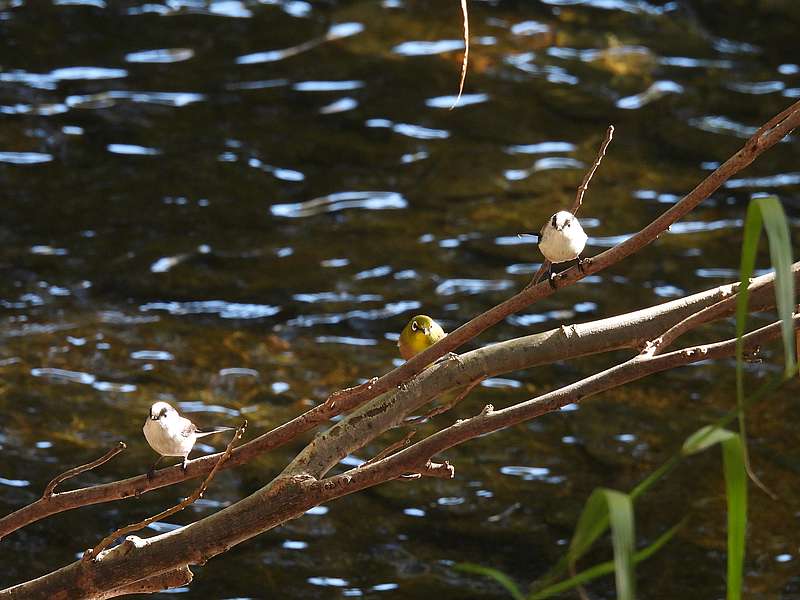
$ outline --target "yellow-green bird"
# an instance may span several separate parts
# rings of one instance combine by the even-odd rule
[[[403,359],[408,360],[437,342],[447,335],[439,324],[430,317],[426,315],[417,315],[412,318],[401,332],[398,342],[399,351]]]

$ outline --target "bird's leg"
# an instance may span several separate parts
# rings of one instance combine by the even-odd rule
[[[164,457],[162,454],[150,468],[147,473],[147,479],[149,480],[153,478],[157,465],[159,464]]]
[[[578,256],[578,266],[581,273],[585,274],[586,272],[585,270],[586,266],[590,265],[593,259],[589,258],[584,258],[580,256]]]
[[[557,289],[555,282],[557,275],[553,270],[553,265],[551,264],[548,271],[548,280],[550,285],[553,290]]]
[[[187,469],[187,466],[189,461],[188,456],[188,452],[186,456],[185,455],[181,464],[181,465],[184,472],[185,473]]]

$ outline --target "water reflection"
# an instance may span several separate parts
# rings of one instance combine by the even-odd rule
[[[518,290],[541,265],[535,239],[515,234],[537,230],[556,207],[569,206],[609,122],[618,132],[580,210],[592,253],[616,245],[677,200],[800,90],[789,42],[797,38],[790,18],[766,21],[756,6],[747,17],[692,1],[574,0],[472,4],[471,64],[464,96],[452,112],[463,48],[458,10],[443,4],[310,2],[299,0],[130,2],[121,8],[98,0],[72,1],[46,5],[16,2],[0,6],[5,61],[0,71],[0,172],[7,198],[0,227],[1,443],[6,460],[0,472],[2,514],[35,496],[54,474],[97,457],[119,438],[128,441],[128,453],[74,484],[131,476],[142,469],[141,418],[154,399],[167,398],[183,409],[234,422],[246,413],[254,436],[395,363],[397,331],[417,311],[446,315],[449,330]],[[200,572],[185,597],[252,597],[279,589],[287,599],[322,595],[409,598],[501,597],[491,585],[453,572],[449,565],[465,560],[492,564],[524,583],[556,564],[584,498],[596,484],[628,490],[693,429],[729,409],[732,380],[726,365],[701,365],[567,407],[540,420],[444,453],[456,465],[456,480],[390,484],[347,498],[249,541]],[[634,261],[585,279],[486,331],[477,342],[488,343],[620,312],[738,278],[738,256],[730,250],[751,193],[777,192],[797,223],[796,136],[743,173]],[[670,597],[724,595],[714,521],[720,510],[684,535],[679,548],[640,566],[642,584]],[[61,518],[27,530],[0,571],[0,585],[32,578],[97,541],[98,529]],[[605,359],[590,358],[490,378],[434,425],[474,415],[487,403],[505,406],[579,379]],[[755,511],[747,573],[755,588],[789,595],[795,552],[783,542],[798,537],[791,513]],[[296,446],[219,477],[208,500],[148,533],[168,532],[247,494],[285,466]],[[798,439],[778,400],[759,416],[760,444],[752,451],[756,468],[791,491],[790,465]],[[648,514],[672,514],[681,503],[670,496],[699,481],[694,471],[676,477],[641,510],[642,536],[650,536]],[[164,495],[152,494],[130,507],[113,503],[86,509],[108,531],[130,510],[152,515],[164,507]],[[336,468],[354,468],[387,446],[380,440]],[[719,496],[717,489],[702,489],[699,505]],[[610,598],[609,582],[589,591]]]
[[[385,191],[372,191],[370,192],[342,192],[336,193],[295,204],[275,204],[270,209],[273,215],[291,218],[307,217],[354,208],[359,208],[371,210],[403,209],[407,207],[408,203],[400,193]]]
[[[319,46],[326,42],[342,39],[355,35],[363,31],[364,27],[361,23],[340,23],[330,27],[327,33],[323,36],[309,40],[295,46],[279,50],[275,50],[260,52],[239,56],[235,62],[244,65],[267,63],[275,62],[301,54]]]
[[[181,62],[192,59],[195,54],[194,50],[190,48],[165,48],[161,49],[145,50],[125,54],[125,62],[136,63],[165,64],[170,63]]]

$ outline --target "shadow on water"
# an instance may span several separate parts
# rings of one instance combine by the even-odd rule
[[[610,122],[618,133],[581,209],[593,253],[613,245],[663,211],[735,150],[761,123],[800,96],[797,2],[598,0],[471,3],[472,53],[464,98],[452,112],[462,48],[458,2],[174,1],[162,2],[71,0],[50,3],[0,0],[0,176],[3,198],[0,225],[0,512],[31,502],[54,474],[96,457],[121,438],[130,448],[113,462],[72,482],[83,485],[142,472],[154,457],[141,438],[140,425],[152,401],[168,400],[204,424],[230,424],[246,414],[252,435],[281,423],[346,385],[387,370],[396,360],[395,336],[412,313],[429,312],[451,329],[525,285],[541,259],[531,239],[517,237],[569,203]],[[627,489],[673,452],[685,435],[732,405],[733,385],[730,363],[665,374],[448,452],[458,474],[456,480],[391,483],[317,509],[200,567],[186,597],[503,598],[494,584],[452,571],[453,562],[474,561],[498,567],[523,582],[541,574],[560,557],[582,504],[595,485]],[[486,332],[483,343],[641,307],[735,279],[744,206],[753,192],[777,192],[796,226],[800,205],[796,136],[732,181],[637,258],[562,292]],[[695,516],[681,538],[639,570],[647,597],[708,598],[724,594],[724,505],[717,455],[697,457],[637,506],[638,532],[650,541],[691,508]],[[753,493],[747,573],[752,592],[768,598],[800,596],[797,405],[777,399],[752,419],[753,461],[781,502]],[[3,587],[61,566],[115,527],[158,511],[189,491],[181,485],[134,500],[86,508],[39,522],[1,542]],[[487,401],[502,407],[607,366],[606,356],[491,379],[444,422],[475,413]],[[300,447],[301,441],[233,472],[220,473],[205,501],[151,529],[158,533],[206,515],[264,485]],[[591,588],[598,597],[613,597],[612,581]]]

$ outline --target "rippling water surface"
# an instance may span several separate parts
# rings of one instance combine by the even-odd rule
[[[556,210],[568,205],[610,122],[618,131],[581,209],[593,254],[616,244],[661,213],[737,149],[764,121],[800,97],[799,6],[794,0],[766,2],[567,0],[471,2],[471,60],[465,94],[452,111],[463,46],[458,2],[265,0],[53,1],[0,0],[0,274],[0,513],[33,501],[54,474],[97,457],[118,440],[129,442],[125,454],[72,482],[83,485],[141,473],[153,458],[139,430],[150,403],[163,398],[204,424],[234,423],[244,413],[257,434],[322,401],[329,392],[385,371],[397,362],[396,335],[410,316],[425,311],[451,329],[523,287],[540,263],[534,242],[517,234],[535,230]],[[544,573],[562,554],[583,502],[595,485],[628,489],[674,452],[686,434],[730,408],[734,390],[729,362],[664,374],[449,452],[457,479],[385,485],[316,509],[198,568],[187,598],[504,598],[498,587],[450,568],[461,560],[491,564],[524,583]],[[797,134],[779,145],[631,261],[590,278],[508,319],[479,338],[485,343],[646,306],[734,279],[745,204],[757,192],[777,193],[795,226],[800,214]],[[643,598],[711,598],[724,596],[724,504],[718,455],[709,453],[685,465],[636,507],[641,542],[650,541],[692,509],[690,524],[664,552],[639,568]],[[795,385],[752,418],[754,468],[781,497],[778,503],[753,490],[747,573],[752,597],[800,598],[800,459]],[[134,500],[95,506],[44,520],[2,540],[0,586],[29,579],[66,563],[109,531],[169,505],[191,488],[181,485]],[[441,423],[530,397],[610,364],[605,356],[490,379]],[[217,478],[205,500],[151,530],[161,533],[220,509],[265,484],[302,445],[302,441]],[[613,583],[607,579],[590,588],[595,597],[613,598]],[[380,449],[378,444],[344,462],[356,465]],[[728,336],[730,323],[712,330]]]

